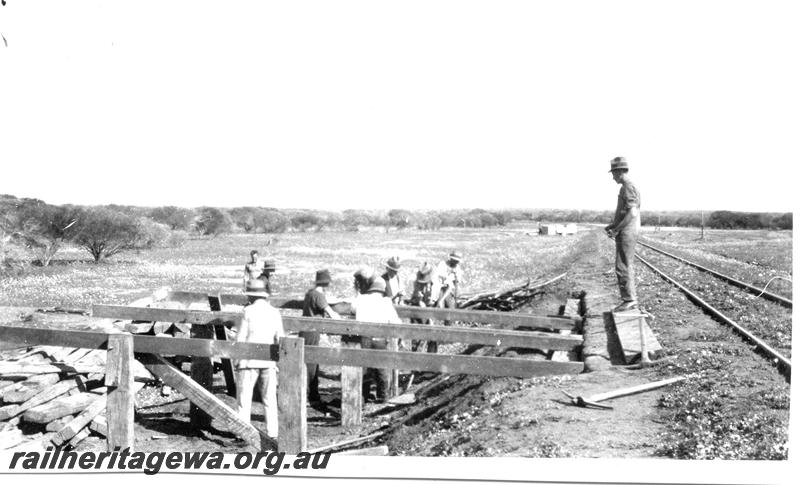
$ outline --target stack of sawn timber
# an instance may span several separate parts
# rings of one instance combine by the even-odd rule
[[[74,447],[93,432],[101,436],[106,435],[106,390],[104,386],[106,363],[106,350],[81,349],[49,346],[38,346],[5,360],[0,360],[0,451],[33,446],[44,448],[48,446]],[[133,391],[137,393],[152,376],[139,362],[134,360],[135,383]]]

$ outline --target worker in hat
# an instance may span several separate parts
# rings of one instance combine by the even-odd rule
[[[463,271],[459,264],[463,261],[463,256],[460,252],[454,251],[449,254],[448,259],[439,263],[435,269],[432,276],[433,283],[432,294],[436,302],[436,307],[453,309],[457,308],[456,300],[458,296],[459,285],[463,280]],[[450,325],[450,320],[443,320],[444,325]]]
[[[611,162],[610,172],[615,182],[621,185],[619,193],[613,222],[604,228],[609,237],[615,240],[616,250],[616,257],[615,268],[622,301],[614,310],[618,312],[636,309],[638,305],[636,297],[634,267],[635,251],[640,225],[640,194],[628,176],[629,166],[624,157],[615,157]]]
[[[267,436],[277,439],[278,431],[277,388],[277,366],[275,361],[255,359],[242,359],[235,362],[236,372],[237,406],[238,414],[243,420],[250,422],[254,386],[258,386],[264,410]],[[245,290],[249,303],[245,306],[241,320],[236,329],[235,342],[270,344],[277,344],[279,338],[285,335],[282,318],[278,310],[270,304],[268,298],[269,294],[263,281],[259,279],[250,279]]]
[[[386,261],[385,266],[385,271],[381,277],[383,278],[386,283],[386,296],[395,304],[401,304],[404,296],[405,296],[404,285],[399,275],[400,265],[400,261],[398,257],[394,256]]]
[[[246,292],[247,284],[251,279],[256,279],[260,277],[264,270],[264,262],[259,257],[259,252],[255,249],[250,252],[250,262],[246,263],[244,269],[243,282],[243,286]]]
[[[386,286],[384,278],[375,277],[366,293],[358,296],[353,303],[356,320],[361,322],[384,323],[402,323],[390,299],[385,296]],[[391,380],[391,370],[368,368],[365,373],[363,384],[362,395],[366,401],[372,400],[379,402],[385,401]],[[361,342],[362,348],[384,350],[389,346],[386,338],[377,338],[363,337]],[[370,391],[374,382],[376,389],[374,398]]]
[[[413,291],[409,303],[411,306],[426,307],[436,306],[436,302],[432,296],[433,278],[432,280],[433,266],[427,262],[424,262],[417,272],[413,287]],[[412,340],[412,351],[416,352],[419,349],[425,349],[431,353],[437,353],[438,349],[437,342],[433,341],[417,340]],[[430,325],[432,323],[431,319],[411,318],[409,322],[413,323]]]
[[[304,299],[302,315],[306,317],[316,317],[321,318],[326,317],[334,319],[341,319],[340,315],[332,309],[326,297],[326,292],[328,287],[331,282],[331,277],[328,269],[323,269],[316,272],[314,287],[307,291]],[[308,400],[309,404],[317,405],[321,403],[321,399],[319,393],[319,365],[315,363],[309,363],[307,366],[307,384]],[[320,341],[320,333],[312,331],[301,331],[298,336],[305,339],[305,345],[318,346]]]

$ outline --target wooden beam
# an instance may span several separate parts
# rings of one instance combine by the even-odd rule
[[[213,367],[210,357],[196,356],[192,356],[191,361],[191,373],[192,379],[206,390],[211,391],[213,382]],[[190,421],[192,426],[202,428],[210,428],[212,417],[196,404],[193,401],[190,405]],[[213,327],[206,325],[193,325],[191,331],[191,339],[213,339],[214,336]]]
[[[363,369],[360,367],[348,366],[342,366],[341,371],[341,425],[346,428],[352,428],[360,426],[362,422],[362,399]],[[360,348],[360,343],[347,341],[342,345],[347,348]]]
[[[122,320],[143,321],[176,322],[194,324],[229,324],[239,321],[242,317],[242,312],[214,312],[201,310],[170,309],[137,307],[117,305],[92,305],[92,317],[111,318]]]
[[[0,325],[0,341],[23,343],[27,345],[59,345],[73,347],[100,349],[104,349],[106,345],[108,334],[101,332],[77,331],[30,327]]]
[[[431,318],[442,320],[483,323],[489,326],[512,329],[521,327],[536,328],[542,328],[554,330],[569,329],[575,328],[575,319],[564,317],[535,315],[513,312],[496,312],[426,307],[406,306],[396,306],[397,313],[402,318],[418,318],[422,319]]]
[[[14,388],[2,393],[2,401],[7,404],[12,403],[23,403],[34,396],[60,380],[58,374],[53,373],[30,376],[27,380],[21,382]],[[0,370],[0,375],[8,373]],[[1,369],[4,362],[0,362],[0,369]]]
[[[583,342],[578,336],[564,336],[546,333],[516,332],[509,330],[479,329],[408,324],[377,324],[345,320],[337,320],[290,316],[283,316],[284,326],[290,331],[319,331],[325,333],[358,335],[388,338],[392,336],[409,339],[421,339],[434,341],[560,350],[570,350]],[[491,325],[510,328],[526,327],[563,330],[575,328],[575,318],[549,317],[507,312],[490,312],[433,308],[407,307],[396,307],[401,317],[428,318],[467,321],[487,321]],[[233,325],[241,319],[241,312],[219,312],[195,310],[180,310],[101,305],[95,305],[92,310],[95,314],[109,318],[186,322],[197,325],[220,324]]]
[[[74,389],[83,388],[84,384],[84,379],[79,376],[75,376],[74,378],[63,380],[49,387],[20,405],[3,406],[0,410],[0,420],[4,420],[18,415],[30,409],[48,402]],[[44,422],[53,421],[52,419]]]
[[[387,389],[387,398],[393,398],[399,396],[399,370],[395,369],[392,369],[390,375],[389,389]],[[395,352],[399,351],[399,343],[397,338],[389,338],[388,343],[387,350]]]
[[[227,358],[221,358],[221,364],[225,380],[227,393],[229,396],[236,397],[236,391],[235,376],[231,359]],[[219,295],[213,296],[209,295],[208,298],[209,305],[211,311],[221,311],[221,300]],[[227,341],[227,337],[225,327],[221,325],[215,325],[214,328],[215,336],[216,340],[223,341]]]
[[[354,366],[411,370],[458,374],[469,374],[493,376],[534,377],[551,375],[578,374],[582,372],[584,367],[583,362],[563,362],[541,361],[518,358],[432,354],[408,352],[393,352],[385,350],[376,350],[337,348],[326,348],[314,346],[305,346],[305,362],[340,366],[346,363]]]
[[[93,392],[80,392],[73,395],[60,397],[38,406],[31,408],[24,412],[23,419],[27,422],[45,424],[61,417],[81,412],[102,396]]]
[[[305,450],[307,437],[306,430],[306,394],[307,390],[304,339],[292,337],[282,337],[279,342],[280,348],[278,363],[278,409],[279,423],[278,450],[292,455]]]
[[[224,342],[204,339],[169,339],[161,337],[135,335],[134,340],[134,351],[138,353],[150,353],[168,355],[202,356],[207,357],[215,356],[236,359],[264,359],[266,354],[272,360],[277,360],[278,352],[278,345],[247,343]],[[43,328],[8,326],[0,325],[0,341],[39,342],[61,342],[65,345],[76,347],[98,349],[105,349],[109,334],[104,332],[90,331],[79,331]]]
[[[160,356],[149,354],[142,354],[139,359],[152,373],[162,379],[164,383],[176,389],[192,402],[211,416],[229,431],[243,438],[259,449],[261,441],[259,433],[250,423],[241,419],[236,412],[199,384],[191,379]]]
[[[134,439],[134,408],[135,396],[132,366],[134,350],[134,336],[125,334],[109,335],[106,370],[105,383],[108,388],[108,393],[106,405],[107,427],[107,447],[110,452],[116,447],[122,449],[129,448],[133,451]],[[91,421],[103,407],[99,407],[95,413],[89,417]]]
[[[101,396],[75,417],[56,430],[56,433],[52,436],[50,441],[56,446],[61,446],[70,440],[82,430],[98,415],[106,408],[107,400],[106,396]],[[109,451],[113,451],[113,446],[109,446]],[[131,440],[130,447],[133,444],[133,440]],[[116,446],[120,446],[118,443]]]
[[[351,320],[336,320],[320,318],[284,316],[283,320],[284,326],[288,331],[317,331],[323,333],[343,335],[355,335],[371,337],[396,337],[409,340],[424,340],[510,347],[563,350],[570,350],[582,344],[583,340],[579,335],[561,335],[547,332],[529,331],[520,331],[497,329],[448,327],[437,325],[370,323]]]
[[[85,374],[103,372],[103,367],[95,365],[88,365],[76,363],[72,364],[62,364],[58,363],[48,364],[28,364],[20,362],[6,362],[0,361],[0,374],[5,375],[22,375],[29,374],[34,375],[67,373],[76,374]]]

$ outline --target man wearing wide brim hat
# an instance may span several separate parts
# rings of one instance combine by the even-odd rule
[[[426,307],[435,306],[436,301],[432,299],[433,273],[433,266],[427,262],[424,262],[417,272],[413,290],[409,303],[412,306]],[[412,340],[412,351],[417,351],[421,348],[426,350],[431,353],[437,353],[437,342],[421,340]],[[414,323],[431,325],[431,319],[411,318],[409,322]]]
[[[314,287],[307,292],[304,299],[303,310],[302,316],[324,318],[341,319],[338,313],[334,311],[328,302],[326,296],[327,288],[331,282],[330,272],[325,268],[316,272]],[[311,404],[317,404],[321,402],[319,391],[319,365],[311,362],[307,367],[308,402]],[[320,333],[312,331],[300,331],[299,336],[305,339],[305,345],[315,346],[319,345],[320,339]]]
[[[463,259],[463,254],[457,251],[454,251],[449,254],[448,259],[439,263],[434,271],[432,276],[433,282],[433,296],[436,300],[439,307],[452,308],[456,308],[456,299],[458,295],[458,288],[463,279],[463,271],[460,265]]]
[[[277,366],[275,361],[254,359],[242,359],[235,362],[236,371],[237,405],[238,414],[244,420],[250,422],[254,386],[258,386],[265,414],[266,434],[272,438],[278,437],[277,387]],[[277,344],[279,338],[285,335],[282,318],[278,310],[269,303],[268,298],[269,294],[263,281],[259,279],[251,279],[247,284],[244,294],[248,296],[249,303],[244,309],[241,321],[237,327],[235,342]]]
[[[622,303],[613,309],[615,311],[624,311],[637,309],[638,305],[636,297],[635,278],[633,265],[635,258],[635,252],[640,224],[640,194],[628,176],[629,166],[624,157],[615,157],[611,162],[610,172],[615,182],[621,185],[619,193],[613,222],[604,228],[609,237],[615,240],[616,252],[615,267]]]
[[[389,297],[394,304],[401,304],[404,296],[404,286],[399,274],[400,266],[400,259],[395,256],[387,260],[385,264],[386,272],[382,275],[382,279],[386,282],[386,296]]]
[[[386,284],[383,278],[375,277],[366,292],[360,295],[352,302],[356,320],[360,322],[383,323],[402,323],[390,299],[385,296]],[[362,394],[365,400],[370,400],[371,385],[374,381],[376,386],[375,401],[382,402],[387,398],[387,394],[391,380],[391,373],[390,369],[367,368],[362,385]],[[380,338],[362,337],[361,342],[362,348],[367,349],[385,350],[388,346],[387,338]]]

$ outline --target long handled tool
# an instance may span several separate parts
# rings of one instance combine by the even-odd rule
[[[680,376],[664,380],[627,388],[607,392],[593,395],[586,398],[579,396],[574,396],[563,390],[562,391],[570,400],[572,404],[583,407],[596,407],[604,409],[613,409],[613,407],[608,405],[602,404],[599,402],[606,400],[652,390],[682,381],[693,376]]]

